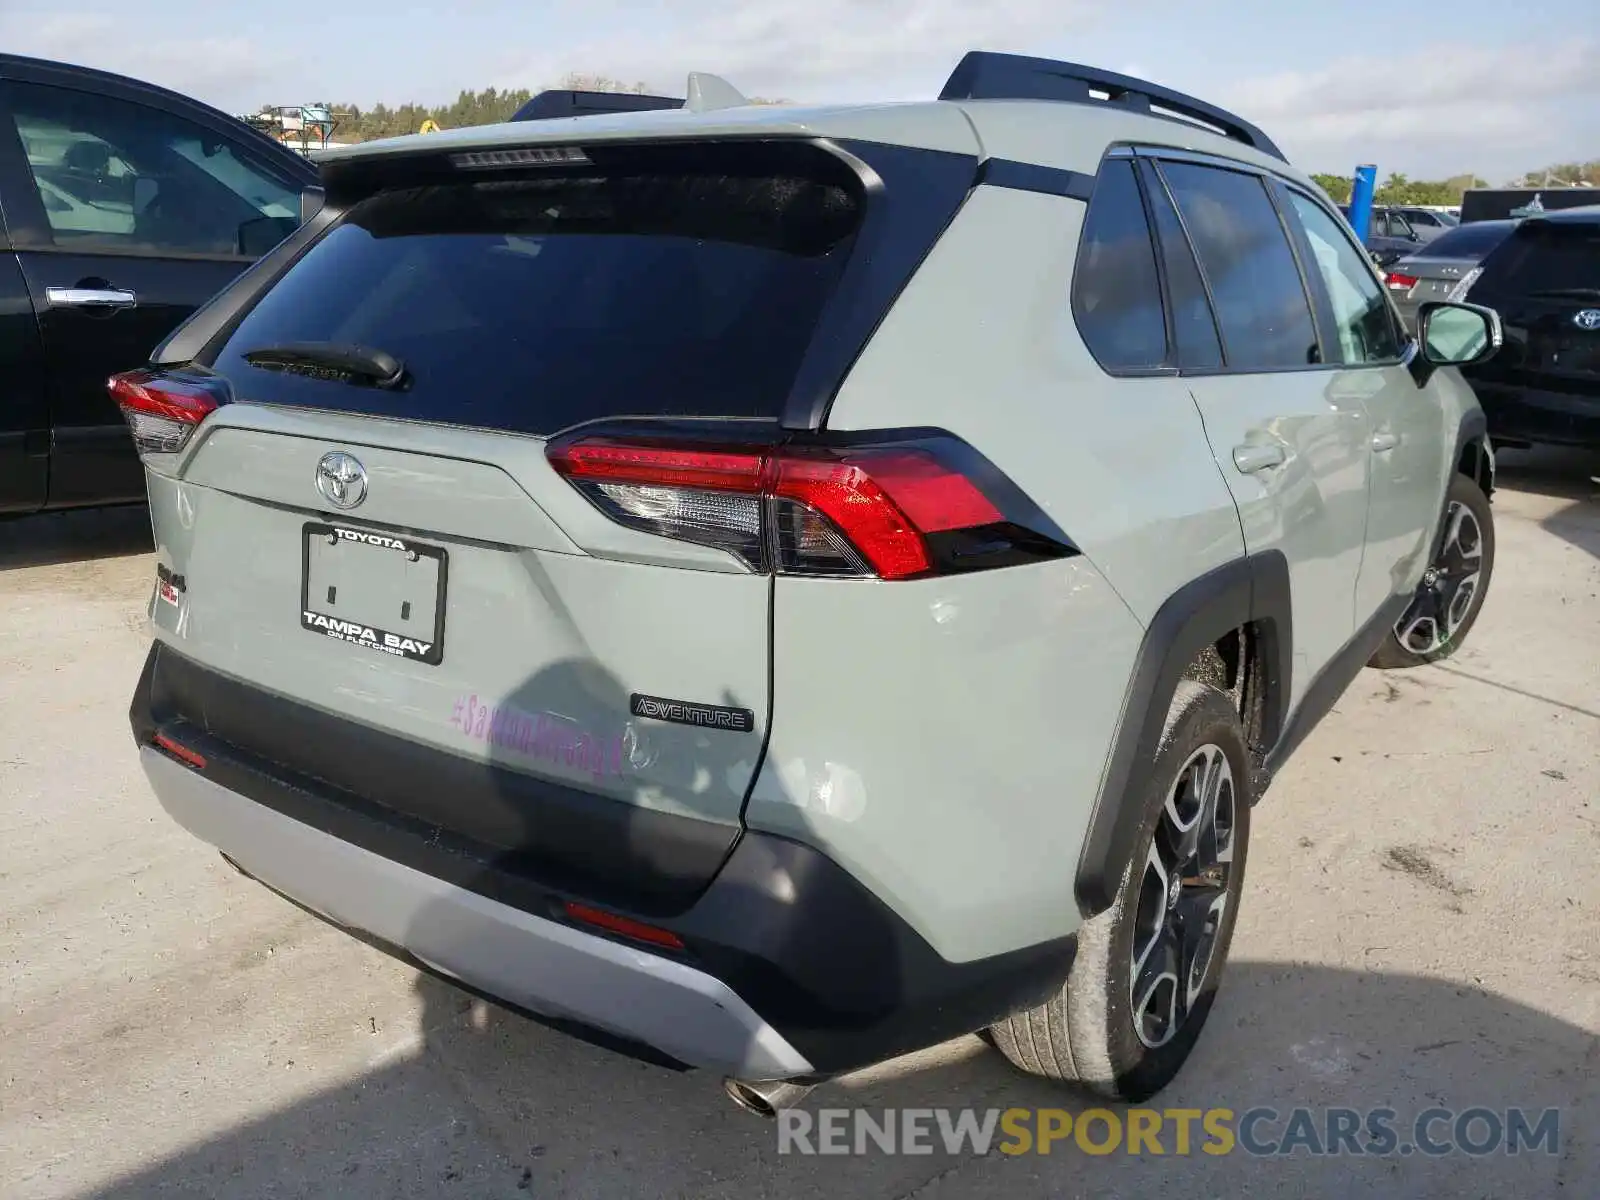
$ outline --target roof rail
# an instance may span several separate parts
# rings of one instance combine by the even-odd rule
[[[965,55],[950,76],[939,98],[943,100],[1037,100],[1076,103],[1110,103],[1141,113],[1201,125],[1285,162],[1285,155],[1260,129],[1231,113],[1190,96],[1136,78],[1073,63],[994,52],[972,51]]]
[[[534,96],[513,114],[511,121],[550,119],[609,113],[677,109],[685,107],[685,99],[629,93],[565,90],[546,90]]]

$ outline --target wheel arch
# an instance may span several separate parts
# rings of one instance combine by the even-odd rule
[[[1458,427],[1453,463],[1455,471],[1474,480],[1487,497],[1492,497],[1495,484],[1495,466],[1492,447],[1487,428],[1487,418],[1481,408],[1473,408],[1464,413]]]
[[[1074,891],[1085,919],[1111,907],[1140,827],[1140,806],[1170,704],[1181,679],[1206,677],[1204,663],[1215,651],[1225,670],[1236,671],[1247,738],[1259,764],[1284,729],[1291,676],[1292,618],[1288,564],[1283,552],[1274,550],[1234,560],[1188,583],[1168,598],[1155,613],[1140,644],[1078,862]]]

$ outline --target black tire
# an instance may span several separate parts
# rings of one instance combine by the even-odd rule
[[[1410,607],[1388,634],[1368,665],[1385,670],[1412,668],[1447,659],[1460,648],[1479,616],[1492,581],[1495,555],[1495,534],[1491,502],[1474,480],[1457,472],[1448,489],[1442,528],[1446,538],[1437,551]],[[1432,636],[1425,634],[1426,624],[1418,624],[1418,617],[1425,617],[1430,606],[1437,616],[1448,615],[1453,601],[1459,597],[1464,560],[1452,547],[1449,536],[1458,506],[1471,515],[1479,532],[1476,574],[1471,593],[1452,622],[1434,623]],[[1415,631],[1403,642],[1401,632]]]
[[[1196,1044],[1211,1009],[1232,936],[1242,890],[1249,837],[1252,773],[1239,717],[1228,695],[1201,682],[1183,681],[1174,695],[1146,794],[1140,798],[1143,816],[1133,857],[1126,865],[1113,907],[1080,926],[1076,958],[1064,989],[1042,1005],[991,1026],[989,1040],[1016,1066],[1029,1074],[1074,1083],[1116,1102],[1141,1103],[1159,1092],[1176,1076]],[[1149,945],[1152,895],[1147,864],[1158,832],[1169,847],[1174,826],[1165,819],[1167,803],[1192,760],[1209,746],[1221,751],[1232,777],[1226,802],[1231,855],[1225,886],[1211,891],[1224,898],[1200,976],[1182,1020],[1169,1022],[1176,1030],[1152,1047],[1136,1028],[1132,994],[1136,935]],[[1180,891],[1192,903],[1206,901],[1202,889]],[[1176,910],[1162,906],[1160,921]],[[1202,812],[1190,828],[1203,828]]]

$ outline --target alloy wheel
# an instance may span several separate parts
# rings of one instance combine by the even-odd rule
[[[1236,787],[1229,758],[1218,745],[1207,744],[1194,751],[1178,773],[1161,812],[1143,868],[1136,904],[1130,980],[1130,1009],[1136,1033],[1145,1046],[1154,1050],[1170,1042],[1183,1026],[1204,986],[1228,903],[1234,853]]]
[[[1478,594],[1482,568],[1483,532],[1476,517],[1468,506],[1458,501],[1451,501],[1446,512],[1445,535],[1438,554],[1424,575],[1411,604],[1395,626],[1395,638],[1405,650],[1420,656],[1432,655],[1447,646],[1470,614]]]

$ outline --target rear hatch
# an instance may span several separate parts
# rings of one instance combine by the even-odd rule
[[[426,181],[393,180],[349,209],[194,368],[206,387],[213,371],[227,397],[182,452],[147,454],[161,560],[184,587],[153,606],[159,637],[188,659],[300,705],[486,767],[488,784],[456,795],[398,782],[348,761],[348,746],[274,742],[269,732],[232,728],[229,740],[499,852],[538,855],[544,834],[536,791],[620,813],[619,849],[649,857],[628,811],[687,817],[722,831],[717,851],[674,873],[684,888],[709,880],[732,842],[768,727],[771,578],[715,544],[662,536],[605,510],[604,484],[587,494],[551,465],[546,442],[556,432],[626,419],[704,426],[743,442],[772,441],[806,347],[851,253],[863,203],[856,176],[834,155],[803,142],[623,147],[552,173],[535,170]],[[652,502],[649,488],[628,493],[635,518]]]
[[[1583,221],[1557,215],[1554,219],[1524,221],[1506,241],[1482,262],[1482,273],[1471,288],[1470,299],[1498,310],[1505,328],[1505,346],[1492,360],[1472,370],[1473,377],[1556,392],[1573,392],[1600,400],[1600,218]]]

